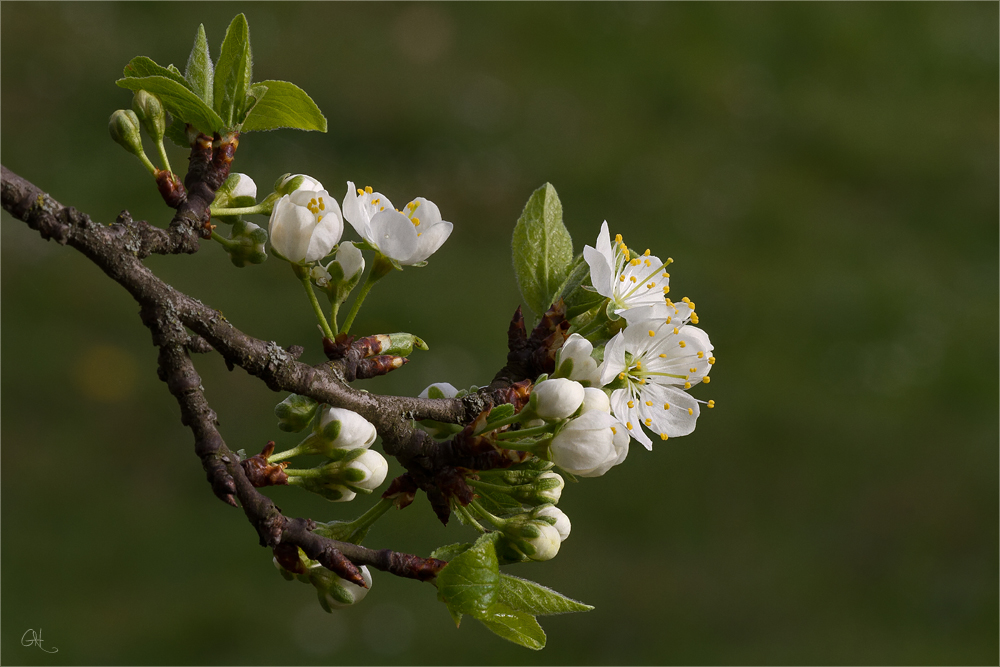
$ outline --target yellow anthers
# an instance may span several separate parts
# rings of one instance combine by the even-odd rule
[[[653,330],[648,330],[648,334],[650,337],[654,337],[655,335],[655,331]]]
[[[689,301],[688,304],[691,310],[694,311],[696,306],[694,302]]]
[[[656,284],[655,282],[652,282],[646,285],[647,289],[651,289],[655,288]]]
[[[691,373],[696,373],[697,371],[697,369],[693,367],[689,369],[690,374]]]
[[[669,403],[664,403],[663,409],[665,410],[669,410],[670,408],[670,407]]]
[[[690,389],[692,385],[691,384],[690,382],[685,382],[684,389]]]
[[[665,298],[665,303],[669,306],[673,307],[674,305],[670,298]]]
[[[687,410],[689,415],[693,415],[693,408],[688,408],[688,410]]]
[[[682,340],[683,341],[679,341],[678,345],[682,348],[686,347],[686,342]]]
[[[695,313],[691,313],[690,320],[693,324],[697,324],[699,323],[699,319],[697,315]]]
[[[418,233],[417,236],[418,237],[422,236],[422,233]]]
[[[673,334],[675,335],[679,334],[679,329],[678,327],[674,327],[673,330]]]
[[[661,440],[667,440],[669,436],[665,433],[660,433]]]
[[[364,195],[365,193],[363,189],[359,188],[357,190],[358,195]]]
[[[702,382],[706,383],[710,383],[710,378],[709,376],[705,376],[702,380]]]
[[[672,317],[668,316],[665,323],[670,324],[672,320]]]
[[[664,353],[660,353],[659,356],[661,358],[665,358],[668,356]]]
[[[630,265],[633,266],[637,266],[640,264],[640,260],[636,259],[632,259],[630,262]]]
[[[641,360],[637,360],[634,368],[637,370],[641,370],[642,368],[642,364]]]
[[[637,278],[634,276],[630,276],[629,280],[633,283],[637,282]]]
[[[707,403],[707,407],[710,408],[714,408],[715,406],[715,401],[713,400],[709,400]]]
[[[622,235],[620,234],[616,234],[615,241],[616,244],[621,244],[623,240]]]
[[[379,204],[380,199],[374,199],[370,204],[374,206]]]
[[[323,197],[320,197],[318,202],[318,206],[320,210],[325,210],[325,203]]]
[[[690,299],[689,298],[685,296],[686,297],[682,297],[682,302],[686,303],[690,303]]]
[[[407,204],[407,208],[411,211],[411,213],[416,210],[420,204],[420,202],[416,201],[414,201]]]
[[[627,407],[631,409],[635,407],[634,401],[631,401],[631,400],[627,402]]]
[[[652,264],[651,260],[647,259],[644,261],[645,266],[650,267]]]
[[[324,216],[320,215],[318,215],[317,218],[317,223],[321,222]]]
[[[640,378],[639,380],[639,384],[644,385],[646,384],[647,380],[644,378]]]
[[[620,282],[624,282],[625,281],[625,277],[626,276],[622,275],[618,277]]]
[[[652,425],[652,421],[651,418],[647,418],[644,420],[644,424],[648,427]]]
[[[670,274],[667,272],[663,272],[661,277],[668,278],[670,277]]]
[[[622,371],[624,372],[619,373],[619,379],[624,380],[626,377],[626,372]]]
[[[647,248],[642,255],[648,257],[649,256],[651,251]]]
[[[611,428],[613,434],[617,434],[617,431],[613,425]]]
[[[619,246],[620,250],[624,253],[628,253],[628,249],[626,244],[622,243]]]
[[[670,287],[668,286],[664,286],[663,288],[663,292],[664,294],[668,294],[670,290]]]
[[[716,358],[713,356],[712,356],[708,358],[709,363],[714,365],[715,361],[716,363]]]
[[[700,359],[704,358],[704,351],[698,351],[697,353],[697,357]]]
[[[412,217],[414,218],[411,218],[411,222],[416,226],[419,226],[420,224],[420,219],[416,217]]]
[[[633,428],[632,423],[629,421],[625,423],[628,430],[632,430]]]
[[[646,401],[645,404],[647,406],[651,406],[653,405],[652,401]]]
[[[367,194],[373,194],[373,190],[371,186],[365,186],[364,191]]]

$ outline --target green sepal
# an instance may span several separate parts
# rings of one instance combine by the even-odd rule
[[[287,81],[267,80],[258,83],[267,87],[267,94],[257,100],[255,105],[247,114],[241,129],[243,133],[257,131],[267,131],[282,128],[326,132],[328,127],[326,119],[318,107],[308,94],[297,86]]]
[[[555,188],[547,182],[532,194],[515,226],[512,239],[513,266],[519,289],[526,304],[538,316],[547,311],[570,272],[573,257],[572,240],[563,222],[562,207]]]
[[[572,319],[592,309],[606,298],[598,293],[593,287],[590,276],[590,268],[581,253],[575,257],[570,267],[568,275],[559,288],[553,301],[562,299],[566,307],[566,319]]]
[[[188,59],[185,71],[185,77],[192,91],[202,99],[209,107],[213,107],[214,81],[214,66],[211,59],[205,29],[202,23],[198,28],[193,46]]]
[[[515,414],[515,407],[511,404],[507,403],[496,406],[492,409],[487,417],[487,425],[510,417]]]

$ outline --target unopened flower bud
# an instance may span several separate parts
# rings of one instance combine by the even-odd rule
[[[316,451],[310,452],[320,454],[329,449],[345,449],[349,450],[369,447],[375,440],[377,433],[374,425],[363,417],[351,410],[323,405],[318,418],[314,424],[313,430],[315,438],[318,442],[315,446]]]
[[[419,398],[429,398],[433,399],[446,398],[455,398],[459,391],[451,384],[446,383],[435,383],[430,385],[419,394]]]
[[[547,505],[538,508],[532,512],[532,517],[538,519],[551,519],[555,528],[558,532],[561,540],[565,540],[569,535],[571,531],[571,523],[569,517],[560,509],[552,505]]]
[[[134,95],[132,102],[132,108],[140,122],[152,139],[156,142],[162,141],[166,126],[166,114],[159,98],[145,90],[137,90]]]
[[[362,489],[373,490],[379,487],[385,480],[388,470],[388,464],[385,458],[376,451],[367,449],[361,450],[361,454],[342,467],[339,473],[340,478],[348,485]]]
[[[337,248],[334,259],[325,267],[318,264],[312,269],[310,275],[313,281],[318,287],[326,292],[331,302],[338,305],[344,302],[360,280],[365,267],[365,262],[361,252],[352,242],[342,242]]]
[[[289,194],[301,188],[309,190],[319,191],[324,189],[321,183],[317,180],[307,175],[301,174],[285,174],[278,179],[274,186],[274,191],[281,195]]]
[[[515,549],[532,560],[539,561],[551,560],[558,553],[562,539],[557,529],[545,520],[529,520],[525,521],[513,521],[505,525],[503,529],[504,535],[508,538]]]
[[[139,120],[135,113],[130,110],[117,110],[111,116],[109,122],[109,131],[113,140],[135,156],[145,159],[145,155],[142,145]]]
[[[245,174],[239,173],[232,173],[217,191],[212,206],[216,208],[239,208],[250,207],[256,205],[257,187],[252,178]],[[216,216],[220,221],[232,224],[239,216]]]
[[[586,413],[568,423],[553,439],[550,445],[548,458],[558,466],[573,474],[587,477],[601,475],[614,464],[619,455],[614,445],[615,432],[611,429],[619,423],[610,415],[597,409]]]
[[[585,395],[584,388],[578,382],[563,378],[544,380],[535,386],[529,399],[529,408],[540,417],[547,420],[560,420],[568,418],[578,410],[583,402]]]
[[[557,354],[555,375],[580,382],[584,386],[600,386],[600,375],[597,362],[592,358],[593,344],[585,338],[575,333],[570,335]]]
[[[283,431],[290,432],[299,432],[306,428],[315,416],[319,408],[319,403],[309,397],[295,394],[291,394],[282,401],[276,405],[274,411],[278,421],[278,428]]]
[[[561,476],[553,472],[544,472],[539,474],[529,483],[512,485],[502,492],[525,504],[534,505],[550,503],[554,504],[559,502],[565,482]]]
[[[360,566],[361,574],[368,588],[365,588],[345,580],[329,571],[321,573],[317,572],[313,584],[317,587],[320,603],[324,610],[332,613],[333,609],[343,608],[358,603],[366,596],[372,585],[373,581],[371,574],[366,566]]]
[[[610,400],[607,394],[603,390],[593,387],[585,387],[585,395],[583,403],[583,413],[595,410],[607,413],[610,413],[611,409]]]
[[[354,499],[357,495],[355,491],[343,485],[332,482],[316,477],[297,477],[289,476],[288,479],[289,484],[295,484],[311,492],[322,496],[332,502],[348,502]]]
[[[267,258],[265,246],[268,236],[267,231],[255,224],[238,218],[233,227],[230,237],[223,244],[224,248],[229,255],[234,265],[241,268],[248,264],[259,264],[264,262]]]

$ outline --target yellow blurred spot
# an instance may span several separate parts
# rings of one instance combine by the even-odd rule
[[[123,401],[133,395],[136,386],[137,366],[134,356],[124,348],[112,345],[98,344],[85,349],[77,358],[73,372],[75,383],[81,395],[91,400],[104,403],[115,403]]]

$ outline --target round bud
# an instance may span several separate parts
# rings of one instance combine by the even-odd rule
[[[145,90],[140,90],[135,92],[132,102],[132,108],[139,121],[153,140],[159,142],[163,138],[166,126],[166,114],[159,98]]]
[[[556,507],[551,505],[546,505],[535,510],[532,514],[533,518],[544,519],[546,518],[554,520],[554,526],[558,532],[561,540],[565,540],[569,535],[571,531],[571,523],[569,518],[563,511]]]
[[[560,420],[568,418],[579,409],[584,400],[585,394],[583,386],[575,381],[563,378],[544,380],[536,385],[532,391],[529,404],[532,410],[540,417],[547,420]]]
[[[132,154],[137,156],[144,155],[142,144],[138,118],[132,110],[117,110],[111,116],[109,122],[109,129],[112,139]]]
[[[295,394],[291,394],[282,401],[276,405],[274,411],[278,421],[278,426],[280,430],[288,432],[299,432],[306,428],[310,422],[315,416],[319,408],[319,403],[308,397]]]

